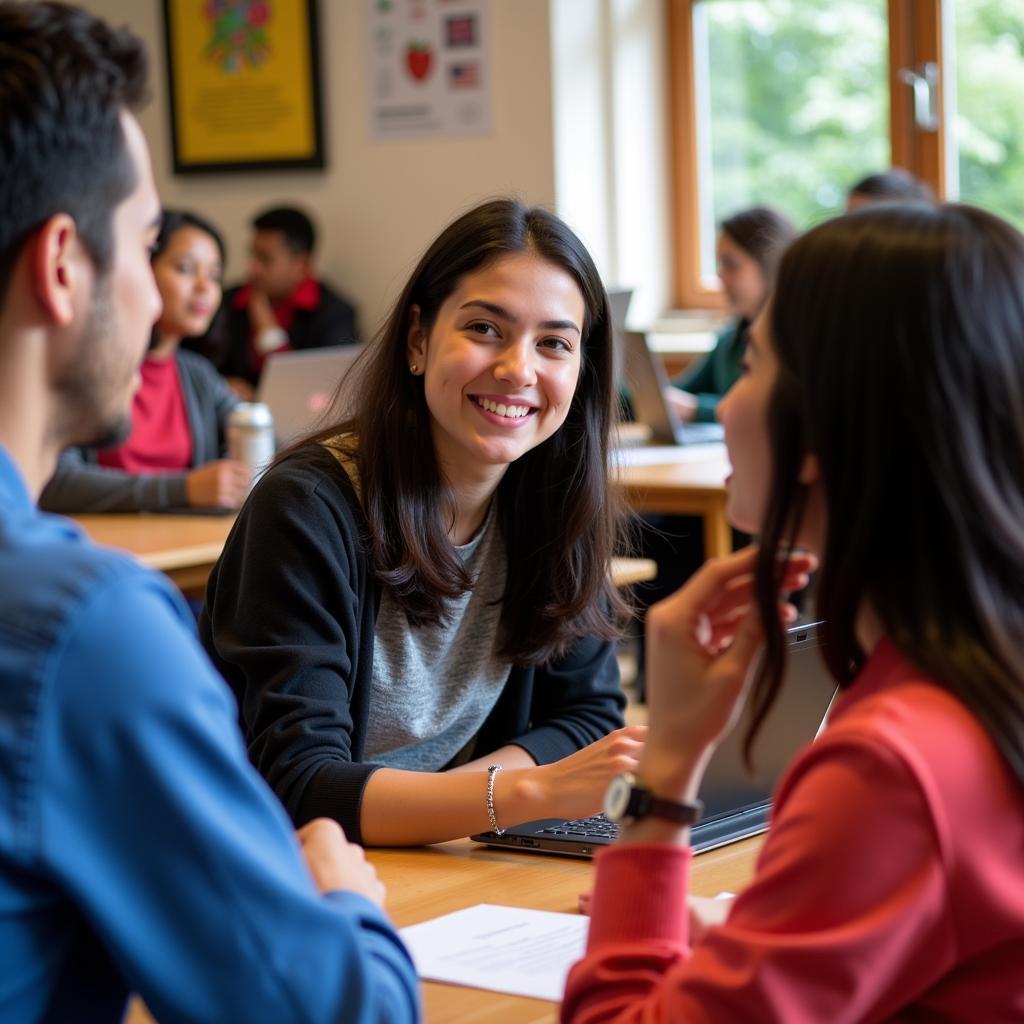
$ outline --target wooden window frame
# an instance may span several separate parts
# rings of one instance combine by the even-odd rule
[[[928,183],[941,199],[945,194],[942,16],[942,0],[888,0],[890,123],[891,165],[902,167]],[[668,101],[671,177],[675,305],[682,308],[723,309],[725,304],[720,288],[710,288],[701,278],[700,183],[698,166],[695,62],[693,58],[693,7],[704,0],[666,0],[666,26],[669,103]],[[922,132],[914,122],[911,87],[901,79],[901,70],[934,61],[940,68],[938,95],[939,130]]]

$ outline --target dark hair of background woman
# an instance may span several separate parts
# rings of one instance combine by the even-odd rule
[[[766,282],[770,285],[773,281],[778,260],[786,245],[796,237],[797,229],[790,219],[782,212],[766,206],[755,206],[738,212],[724,219],[720,225],[720,231],[729,237],[733,242],[757,261]]]
[[[861,601],[870,600],[888,636],[907,658],[965,704],[980,721],[1020,781],[1024,776],[1024,236],[1001,219],[974,207],[874,206],[823,224],[792,244],[781,262],[770,325],[781,368],[769,410],[774,479],[756,577],[758,602],[767,633],[766,657],[752,693],[754,720],[747,748],[778,690],[784,665],[784,639],[777,615],[777,550],[790,542],[804,502],[798,472],[802,453],[813,452],[821,463],[828,511],[827,537],[817,594],[826,663],[841,685],[848,685],[866,658],[854,632]]]
[[[367,540],[376,576],[416,626],[444,621],[446,602],[471,588],[470,579],[448,536],[455,505],[436,462],[423,378],[409,373],[407,346],[412,306],[419,306],[421,326],[430,334],[439,310],[462,278],[509,254],[529,251],[565,271],[579,286],[585,305],[579,382],[565,423],[553,436],[509,465],[496,494],[507,554],[507,579],[501,614],[498,653],[519,664],[541,663],[557,656],[581,636],[613,637],[625,604],[608,579],[609,560],[620,537],[621,507],[608,483],[608,440],[614,413],[611,324],[607,297],[598,273],[584,246],[564,223],[548,211],[505,198],[480,205],[452,223],[422,257],[385,324],[337,393],[332,409],[352,408],[346,396],[357,395],[353,415],[326,414],[325,426],[288,448],[279,459],[308,444],[335,441],[355,459],[370,536]]]
[[[201,231],[210,236],[217,246],[222,266],[226,263],[226,246],[222,235],[218,229],[198,214],[183,209],[165,208],[162,214],[160,230],[151,252],[151,262],[156,260],[167,248],[172,237],[181,229],[191,227]]]

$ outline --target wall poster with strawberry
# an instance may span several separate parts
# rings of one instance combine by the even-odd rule
[[[405,138],[421,136],[488,134],[491,130],[491,94],[487,21],[489,0],[364,0],[367,22],[367,61],[370,131],[374,138]]]
[[[169,88],[174,173],[324,167],[324,153],[320,93],[317,0],[162,0]]]

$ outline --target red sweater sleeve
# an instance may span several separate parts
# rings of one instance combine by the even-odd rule
[[[736,901],[725,925],[712,929],[692,951],[687,947],[685,898],[690,851],[667,847],[614,847],[598,858],[591,929],[586,957],[570,972],[561,1021],[595,1022],[762,1021],[859,1021],[889,1018],[948,970],[955,957],[941,842],[935,832],[927,800],[910,769],[896,753],[871,739],[825,736],[799,759],[777,795],[775,818],[752,884]]]

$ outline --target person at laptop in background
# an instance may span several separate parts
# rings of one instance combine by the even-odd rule
[[[623,827],[618,845],[598,857],[587,955],[570,973],[562,1013],[563,1022],[666,1020],[877,1021],[885,1020],[1004,1021],[1024,1019],[1024,382],[1024,235],[989,212],[965,206],[916,204],[872,207],[822,224],[792,244],[782,261],[774,297],[753,326],[741,378],[718,407],[733,467],[728,500],[733,523],[760,536],[760,546],[709,564],[648,616],[650,729],[636,779],[619,780],[610,791]],[[739,895],[723,923],[691,935],[685,906],[691,860],[687,827],[709,755],[749,699],[757,722],[776,697],[784,666],[780,596],[804,583],[818,559],[816,602],[825,661],[842,688],[822,735],[798,756],[776,791],[772,823],[751,885]],[[665,802],[656,816],[641,812],[642,790]],[[747,694],[747,678],[763,640],[764,656]]]
[[[597,811],[606,782],[640,753],[644,729],[622,727],[623,701],[613,643],[623,603],[608,575],[621,517],[608,479],[608,448],[614,397],[610,314],[604,289],[588,252],[562,221],[541,209],[499,199],[477,207],[450,224],[422,257],[380,334],[355,366],[357,407],[286,449],[253,489],[210,579],[199,631],[208,651],[237,694],[250,755],[298,824],[322,814],[337,819],[350,837],[375,846],[437,842],[545,816],[576,817]]]
[[[220,329],[199,343],[225,376],[234,391],[245,400],[253,400],[265,359],[272,353],[349,344],[359,339],[354,305],[313,273],[312,258],[316,240],[314,225],[305,213],[293,207],[275,207],[262,212],[252,220],[253,233],[247,282],[225,292]]]
[[[381,907],[383,890],[358,848],[346,843],[335,823],[319,821],[296,837],[280,805],[244,757],[230,694],[195,641],[187,610],[167,579],[119,553],[95,547],[71,521],[40,513],[32,504],[63,446],[93,444],[124,433],[143,355],[161,303],[147,256],[160,224],[160,210],[144,136],[133,114],[145,90],[146,52],[137,38],[69,5],[0,1],[0,458],[0,975],[0,1021],[122,1021],[128,992],[139,992],[160,1022],[412,1022],[420,1018],[413,965]]]
[[[739,376],[750,325],[762,307],[770,289],[776,264],[786,246],[797,234],[796,228],[784,213],[768,207],[757,206],[737,212],[721,222],[716,243],[717,271],[729,311],[735,319],[718,334],[714,348],[695,365],[674,379],[665,394],[683,422],[714,422],[717,403]]]
[[[160,232],[150,256],[163,307],[140,371],[142,381],[132,400],[131,431],[125,442],[109,448],[73,447],[62,453],[55,473],[39,497],[41,509],[63,513],[163,511],[188,507],[238,508],[248,493],[251,477],[245,464],[225,458],[227,420],[238,400],[206,358],[181,348],[183,339],[204,334],[220,304],[225,249],[221,235],[212,224],[188,210],[164,210]]]

